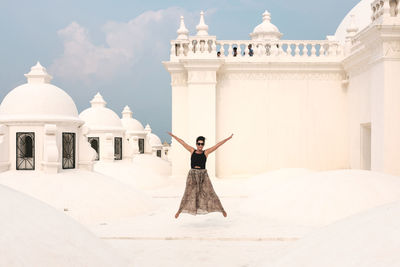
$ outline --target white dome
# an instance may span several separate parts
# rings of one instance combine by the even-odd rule
[[[30,73],[25,75],[28,79],[27,83],[17,87],[8,93],[0,105],[0,121],[4,122],[9,121],[77,121],[81,121],[78,116],[78,112],[75,104],[71,97],[63,90],[49,83],[52,77],[47,73],[45,68],[38,63],[32,67]]]
[[[271,23],[271,16],[269,12],[266,10],[263,14],[263,22],[254,28],[253,33],[250,34],[252,40],[259,41],[274,40],[278,40],[281,38],[282,34],[279,30],[275,25]]]
[[[152,133],[150,133],[149,136],[149,142],[152,147],[157,146],[162,146],[162,143],[159,137],[156,135]]]
[[[372,16],[371,4],[374,0],[362,0],[347,14],[338,27],[335,34],[335,39],[341,42],[344,42],[347,33],[346,31],[349,26],[350,26],[351,22],[351,15],[354,15],[354,19],[355,23],[358,28],[358,32],[362,30],[368,26],[371,22],[371,14]]]
[[[81,112],[79,116],[91,130],[117,131],[124,131],[121,121],[119,117],[115,112],[110,109],[106,107],[106,103],[100,93],[97,93],[91,102],[92,106],[89,108]]]
[[[124,111],[123,109],[122,116],[123,116],[121,120],[123,126],[127,131],[136,132],[143,132],[144,130],[144,128],[142,124],[137,120],[132,117],[132,112],[129,107],[130,106],[125,106]]]

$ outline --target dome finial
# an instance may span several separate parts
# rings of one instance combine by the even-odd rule
[[[187,40],[188,38],[188,34],[189,32],[185,25],[184,21],[184,17],[182,15],[180,18],[180,27],[177,31],[178,35],[177,39],[180,40]]]
[[[202,10],[200,13],[200,19],[199,23],[196,27],[197,32],[197,36],[208,36],[208,25],[205,24],[204,17],[204,13]]]
[[[50,83],[52,76],[47,73],[46,68],[45,68],[41,65],[39,61],[37,61],[36,65],[32,67],[31,66],[31,71],[27,74],[25,74],[28,83]]]
[[[263,13],[263,22],[267,21],[268,22],[272,21],[271,20],[271,15],[268,10],[264,10],[266,11]]]
[[[271,14],[270,14],[267,9],[263,14],[263,22],[254,28],[253,32],[250,35],[252,39],[252,40],[259,41],[275,41],[280,40],[281,36],[282,38],[282,33],[280,33],[279,29],[273,24],[271,22]]]
[[[146,125],[144,131],[145,129],[145,132],[151,133],[152,130],[149,124]]]
[[[131,110],[128,105],[126,105],[123,110],[122,113],[123,118],[132,118],[133,116],[132,117],[133,112]]]
[[[98,92],[90,102],[92,107],[104,107],[106,106],[106,102],[103,98],[101,94]]]

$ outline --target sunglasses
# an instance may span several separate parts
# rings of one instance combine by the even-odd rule
[[[204,143],[202,143],[198,142],[197,145],[200,146],[204,146]]]

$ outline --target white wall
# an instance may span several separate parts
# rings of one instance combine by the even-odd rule
[[[361,127],[365,124],[371,123],[371,100],[375,101],[379,100],[377,98],[372,96],[371,85],[371,70],[367,68],[363,70],[350,73],[350,79],[348,88],[349,108],[349,118],[350,140],[350,167],[353,169],[361,169],[361,149],[362,151],[361,142]],[[371,128],[376,129],[376,124],[371,124]],[[376,152],[371,155],[372,157]]]
[[[234,132],[234,138],[217,151],[217,176],[221,177],[249,175],[280,168],[299,167],[321,170],[343,168],[349,168],[348,145],[347,94],[341,85],[342,77],[341,73],[331,73],[326,75],[315,73],[308,74],[304,73],[295,74],[280,72],[281,79],[277,79],[265,73],[257,75],[242,73],[232,73],[219,76],[217,91],[217,141],[225,138]]]

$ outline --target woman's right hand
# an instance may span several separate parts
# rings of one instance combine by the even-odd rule
[[[174,135],[170,132],[166,132],[172,137],[174,137]]]

